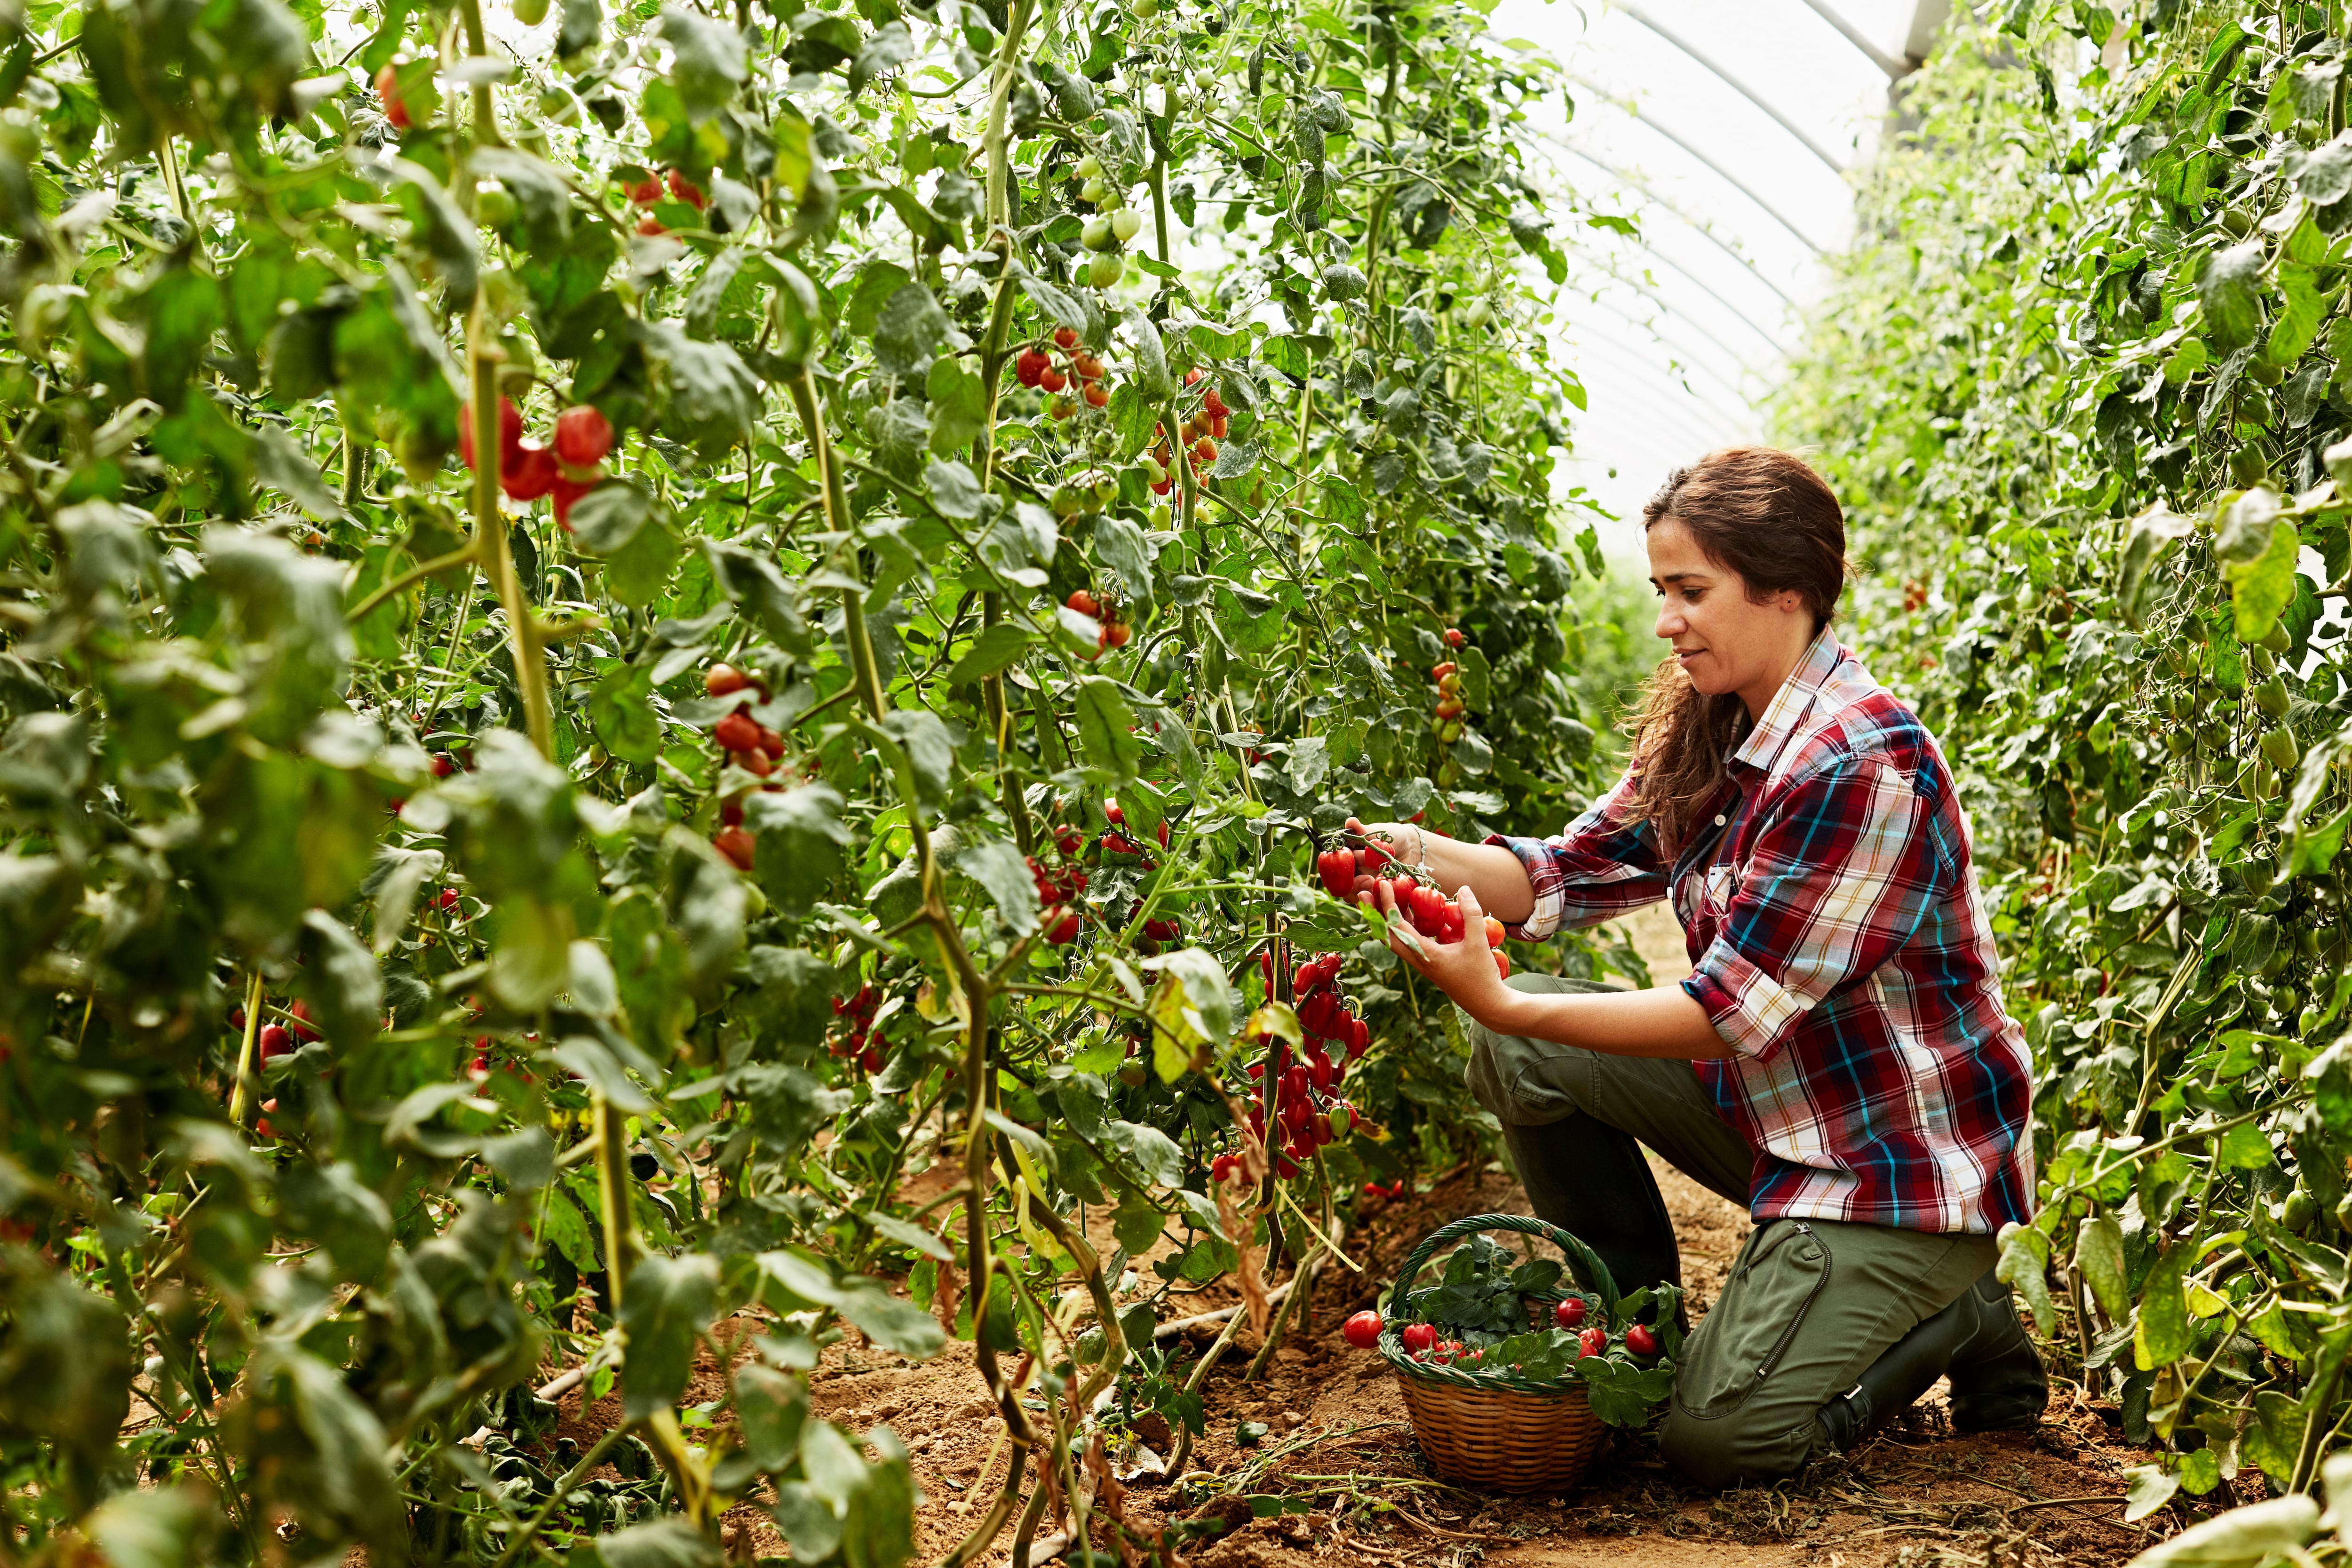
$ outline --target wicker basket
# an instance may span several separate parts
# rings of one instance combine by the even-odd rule
[[[1474,1489],[1510,1494],[1565,1490],[1577,1485],[1606,1440],[1607,1427],[1591,1410],[1584,1390],[1573,1382],[1535,1383],[1507,1368],[1464,1367],[1414,1360],[1402,1347],[1400,1326],[1416,1321],[1412,1287],[1417,1274],[1441,1246],[1488,1229],[1515,1231],[1551,1240],[1564,1251],[1574,1274],[1613,1316],[1618,1295],[1605,1264],[1578,1238],[1536,1217],[1487,1214],[1463,1218],[1431,1232],[1407,1258],[1398,1279],[1379,1349],[1398,1374],[1417,1441],[1441,1479]],[[1566,1289],[1555,1289],[1526,1296],[1531,1327],[1545,1327]]]

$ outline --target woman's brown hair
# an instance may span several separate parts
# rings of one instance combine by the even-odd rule
[[[1762,603],[1778,594],[1795,592],[1812,614],[1816,633],[1831,620],[1848,571],[1842,509],[1827,484],[1802,458],[1763,446],[1720,448],[1673,472],[1643,508],[1644,534],[1670,517],[1686,527],[1708,560],[1740,577],[1751,603]],[[1702,695],[1675,658],[1668,657],[1651,676],[1627,727],[1633,739],[1633,814],[1654,824],[1670,858],[1687,841],[1694,816],[1726,780],[1727,755],[1748,726],[1748,714],[1738,694]]]

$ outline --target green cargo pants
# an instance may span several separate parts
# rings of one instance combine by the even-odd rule
[[[1783,1217],[1751,1230],[1720,1294],[1684,1347],[1671,1406],[1660,1434],[1662,1452],[1697,1482],[1713,1488],[1770,1479],[1795,1472],[1824,1440],[1814,1414],[1827,1402],[1854,1386],[1862,1372],[1918,1322],[1946,1307],[1997,1260],[1991,1236],[1924,1233],[1870,1224]],[[1470,1026],[1469,1090],[1501,1122],[1536,1215],[1579,1235],[1580,1206],[1603,1226],[1622,1220],[1629,1184],[1646,1184],[1648,1203],[1664,1218],[1648,1168],[1631,1149],[1612,1166],[1601,1144],[1634,1139],[1698,1182],[1746,1208],[1754,1157],[1745,1140],[1716,1113],[1687,1060],[1618,1057]],[[1507,983],[1530,993],[1603,989],[1592,984],[1524,973]],[[1619,1279],[1621,1291],[1657,1281]],[[1594,1191],[1593,1173],[1606,1172],[1605,1191]],[[1668,1240],[1663,1268],[1675,1268]]]

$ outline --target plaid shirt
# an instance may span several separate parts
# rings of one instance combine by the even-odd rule
[[[1751,1191],[1752,1217],[1801,1216],[1880,1224],[1927,1232],[1990,1233],[2032,1216],[2031,1072],[2021,1030],[2004,1008],[1994,947],[1972,874],[1969,834],[1944,756],[1914,713],[1876,682],[1825,627],[1729,761],[1730,778],[1671,868],[1653,826],[1627,818],[1631,775],[1554,839],[1489,837],[1521,858],[1535,887],[1535,910],[1513,933],[1533,939],[1618,915],[1671,894],[1696,971],[1682,986],[1703,1005],[1733,1055],[1693,1064],[1717,1112],[1757,1150]]]

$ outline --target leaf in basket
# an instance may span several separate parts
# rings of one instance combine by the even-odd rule
[[[1549,1290],[1559,1283],[1564,1272],[1562,1265],[1552,1259],[1536,1258],[1517,1266],[1509,1276],[1512,1287],[1521,1294],[1530,1294]]]
[[[1646,1422],[1651,1409],[1672,1391],[1673,1369],[1664,1365],[1640,1370],[1626,1363],[1604,1358],[1584,1358],[1579,1368],[1584,1379],[1591,1408],[1599,1418],[1612,1426],[1636,1427]]]

